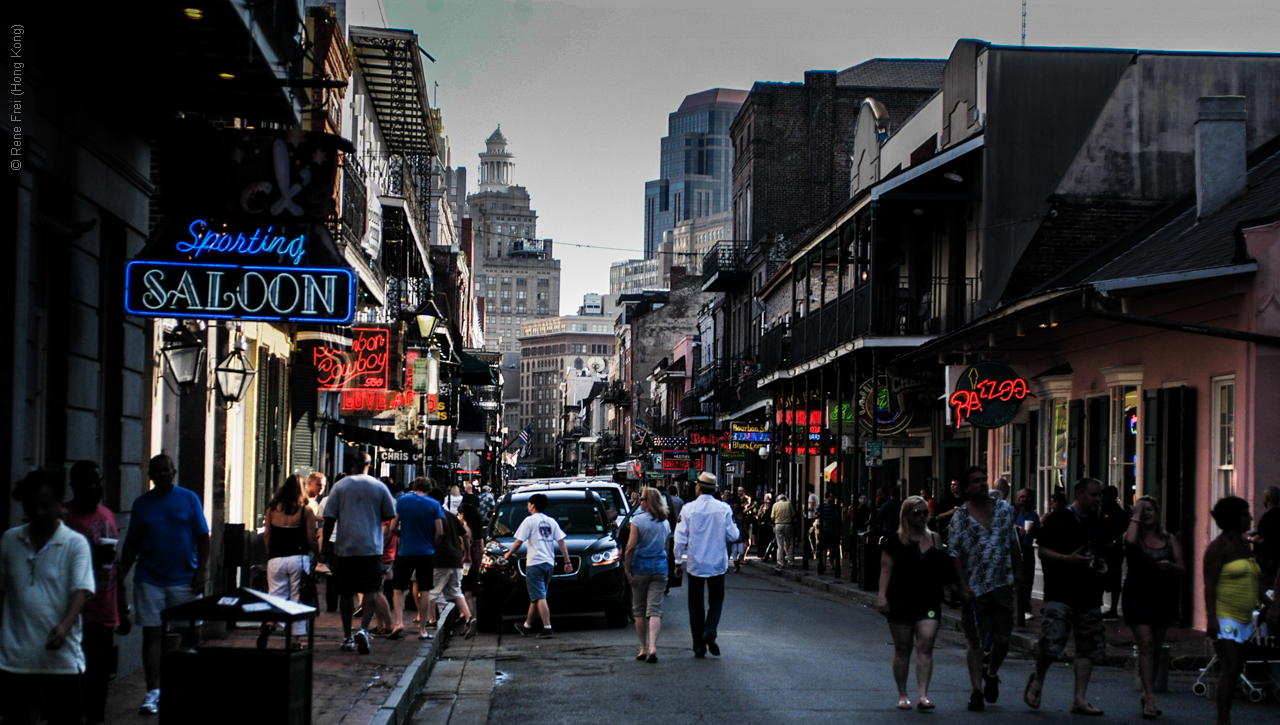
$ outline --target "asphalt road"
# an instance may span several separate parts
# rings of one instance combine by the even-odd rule
[[[657,665],[634,661],[638,646],[634,628],[612,629],[599,617],[555,617],[555,639],[520,638],[507,619],[494,649],[496,675],[487,722],[497,725],[648,723],[658,724],[723,723],[731,725],[797,723],[872,723],[945,719],[949,724],[993,721],[1029,723],[1143,722],[1131,672],[1118,668],[1097,668],[1090,691],[1091,702],[1108,713],[1097,719],[1068,713],[1072,673],[1064,664],[1051,669],[1040,710],[1025,707],[1020,697],[1032,665],[1028,659],[1011,658],[1002,669],[1003,685],[999,701],[982,713],[967,712],[968,687],[962,638],[958,632],[943,632],[935,652],[935,670],[930,695],[938,707],[931,713],[896,711],[896,690],[890,670],[892,648],[884,618],[867,607],[789,584],[767,574],[728,574],[725,608],[718,639],[723,656],[693,659],[688,631],[685,590],[675,590],[667,599]],[[1189,692],[1195,673],[1173,673],[1168,693],[1158,697],[1167,723],[1207,724],[1213,720],[1212,703]],[[1280,723],[1280,703],[1253,704],[1238,698],[1233,715],[1235,725]],[[907,690],[915,700],[914,663]]]

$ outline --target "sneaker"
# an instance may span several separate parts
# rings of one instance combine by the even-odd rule
[[[144,701],[140,707],[139,714],[146,715],[153,715],[158,713],[160,698],[160,689],[153,689],[146,693]]]
[[[553,630],[549,627],[544,627],[536,636],[536,638],[543,639],[549,639],[554,637]]]
[[[356,646],[354,638],[349,636],[344,639],[340,647],[340,651],[355,651]]]
[[[354,637],[353,637],[358,653],[362,655],[366,655],[370,654],[369,635],[367,631],[362,629],[355,633]]]
[[[515,628],[518,633],[523,637],[525,637],[532,633],[532,628],[528,625],[522,622],[517,621],[515,624]]]
[[[973,711],[985,711],[985,706],[984,695],[983,691],[974,689],[972,693],[968,705],[968,710]]]
[[[994,703],[998,700],[999,694],[999,686],[1000,680],[997,676],[989,675],[983,672],[984,688],[983,694],[987,702]]]

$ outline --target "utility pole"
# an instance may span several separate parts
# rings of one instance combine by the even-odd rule
[[[1025,47],[1026,41],[1026,24],[1027,0],[1022,0],[1021,15],[1021,45]]]

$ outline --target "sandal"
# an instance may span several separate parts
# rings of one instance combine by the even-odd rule
[[[897,709],[904,710],[910,710],[913,706],[911,702],[908,698],[900,698],[897,704]]]
[[[1142,718],[1146,720],[1154,720],[1158,718],[1161,713],[1158,707],[1156,707],[1152,701],[1148,701],[1146,698],[1142,698]]]
[[[937,706],[932,701],[927,698],[919,698],[916,706],[918,710],[923,711],[933,710]]]
[[[1042,684],[1038,683],[1036,673],[1033,671],[1030,675],[1024,693],[1024,701],[1030,708],[1037,709],[1041,706]]]
[[[403,639],[405,635],[403,626],[390,631],[387,635],[387,640],[399,640]]]
[[[1105,713],[1103,710],[1095,707],[1088,703],[1082,706],[1074,706],[1069,710],[1073,714],[1079,714],[1093,716],[1101,716]]]

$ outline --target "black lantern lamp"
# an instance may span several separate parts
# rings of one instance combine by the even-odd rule
[[[205,346],[189,327],[180,323],[175,329],[165,335],[165,343],[161,350],[170,374],[177,385],[177,394],[182,395],[204,384],[205,366]]]
[[[223,400],[229,405],[234,405],[242,400],[256,373],[256,369],[251,364],[246,352],[248,345],[237,329],[237,336],[230,352],[215,368],[216,382]]]

